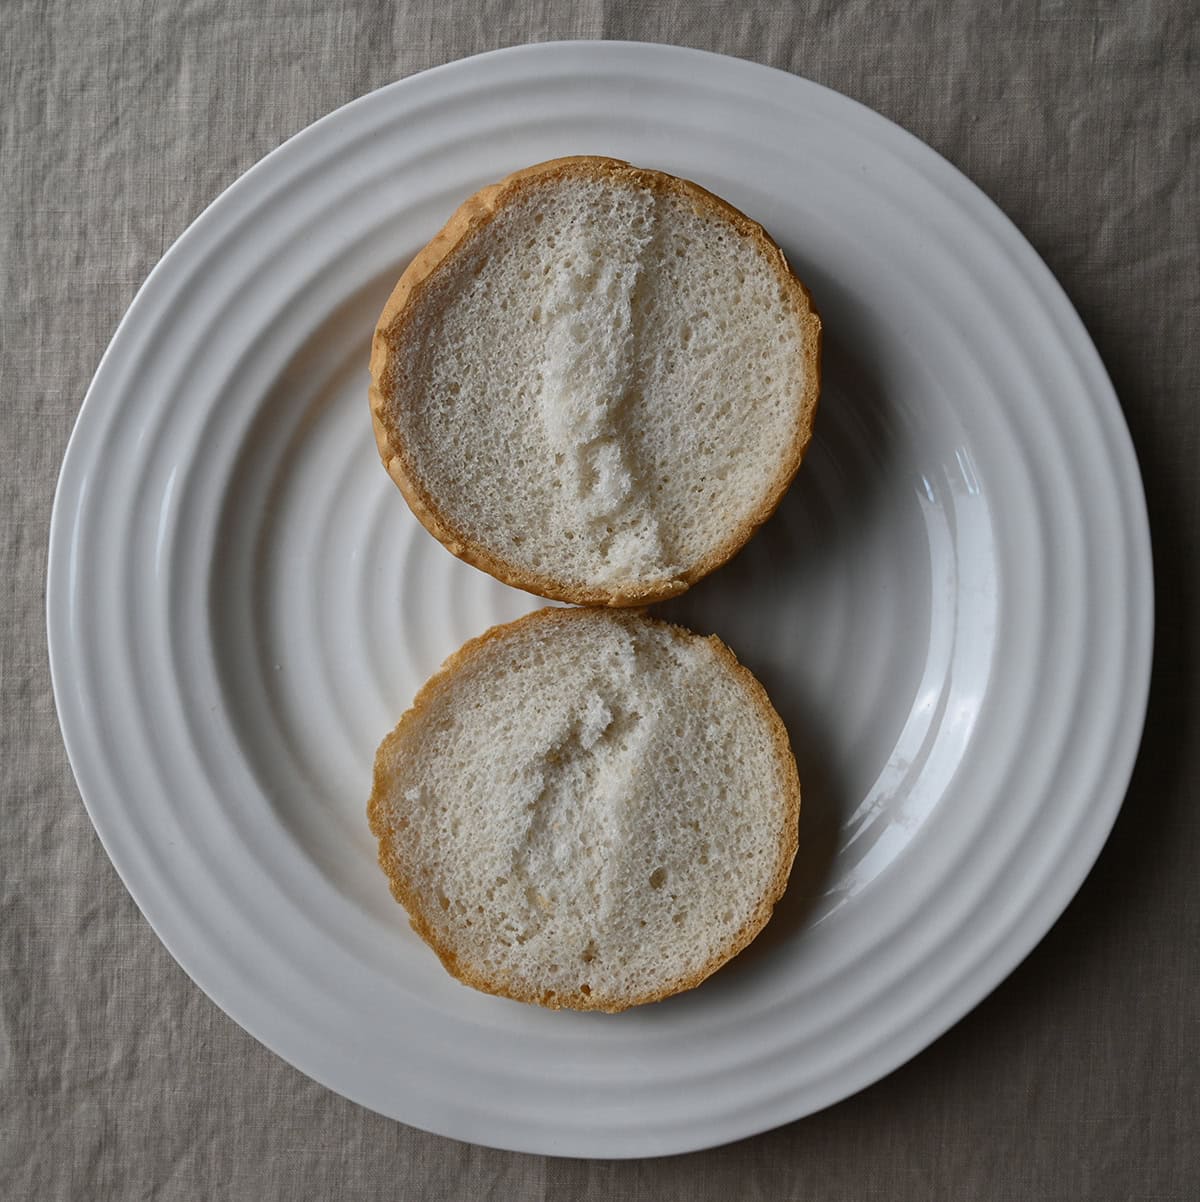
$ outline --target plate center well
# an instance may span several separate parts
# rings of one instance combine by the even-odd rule
[[[337,888],[385,922],[396,922],[364,817],[375,747],[443,659],[471,636],[544,604],[453,558],[416,522],[377,459],[366,403],[369,338],[379,307],[379,286],[362,288],[316,329],[256,404],[258,414],[241,448],[223,511],[211,578],[210,613],[219,675],[243,751],[278,819]],[[971,532],[976,558],[988,538],[986,513],[962,448],[946,467],[914,434],[920,420],[835,338],[826,337],[822,407],[808,456],[780,509],[733,562],[657,612],[706,633],[717,632],[762,680],[790,730],[804,789],[800,858],[775,936],[781,938],[833,913],[896,858],[929,815],[966,740],[945,737],[954,659],[961,635],[960,560],[963,531]]]

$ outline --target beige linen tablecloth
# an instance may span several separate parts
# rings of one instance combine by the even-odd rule
[[[0,1199],[579,1199],[887,1199],[1200,1199],[1200,743],[1196,701],[1200,408],[1200,23],[1194,3],[1038,2],[958,5],[911,0],[747,4],[420,0],[346,0],[321,4],[95,0],[6,0],[0,7],[0,635],[2,838],[0,845]],[[808,76],[869,104],[929,142],[995,198],[1046,259],[1081,312],[1115,381],[1145,473],[1157,560],[1158,630],[1148,732],[1125,808],[1100,862],[1064,918],[1008,982],[937,1044],[888,1079],[824,1113],[740,1144],[680,1158],[626,1163],[564,1161],[484,1150],[406,1128],[340,1099],[276,1059],[215,1008],[173,963],[127,896],[92,831],[63,753],[49,684],[43,618],[47,526],[58,464],[89,379],[122,312],[161,253],[212,198],[278,142],[336,106],[399,77],[473,52],[533,40],[583,37],[668,41],[727,52]]]

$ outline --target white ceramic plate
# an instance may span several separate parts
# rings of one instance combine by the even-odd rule
[[[1017,231],[975,187],[920,142],[854,102],[800,79],[732,59],[658,45],[591,43],[530,46],[486,55],[407,79],[347,106],[288,141],[221,196],[173,246],[136,297],[95,375],[64,462],[52,523],[47,613],[56,701],[77,782],[106,849],[149,921],[194,980],[242,1026],[309,1075],[366,1106],[432,1131],[511,1149],[608,1157],[678,1152],[734,1139],[810,1113],[874,1081],[929,1043],[999,983],[1054,922],[1096,858],[1127,784],[1144,715],[1151,647],[1151,564],[1143,495],[1126,428],[1097,354],[1059,286]],[[732,564],[666,610],[702,630],[716,629],[764,681],[791,729],[805,787],[800,856],[786,900],[758,943],[696,992],[619,1016],[559,1014],[483,996],[451,981],[390,899],[363,813],[375,747],[430,672],[463,640],[539,604],[455,560],[419,528],[376,459],[366,402],[368,344],[376,315],[401,268],[469,192],[524,164],[578,152],[610,154],[693,178],[765,223],[813,290],[827,327],[825,387],[814,446],[779,514]]]

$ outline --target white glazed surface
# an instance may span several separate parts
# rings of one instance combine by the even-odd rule
[[[221,196],[172,248],[138,294],[96,373],[64,462],[52,524],[47,604],[54,689],[72,766],[100,837],[139,906],[186,971],[241,1025],[311,1076],[367,1106],[428,1130],[497,1146],[558,1155],[631,1156],[679,1152],[731,1140],[813,1112],[876,1080],[924,1047],[993,988],[1052,925],[1096,858],[1125,792],[1144,716],[1153,622],[1149,541],[1140,478],[1120,411],[1093,345],[1052,276],[1001,212],[935,153],[879,116],[822,87],[745,62],[662,46],[575,42],[516,48],[449,65],[366,96],[294,137]],[[607,154],[695,179],[765,224],[811,288],[825,323],[825,383],[813,446],[781,510],[731,565],[660,611],[723,638],[762,679],[791,731],[804,787],[800,853],[790,890],[765,934],[740,958],[691,994],[617,1016],[550,1012],[473,993],[446,975],[390,897],[364,817],[374,748],[436,665],[465,639],[541,604],[450,557],[414,520],[376,458],[365,396],[372,324],[399,272],[466,194],[517,167],[569,152]]]

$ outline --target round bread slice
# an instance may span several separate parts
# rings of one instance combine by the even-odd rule
[[[694,183],[606,158],[576,156],[529,167],[470,197],[405,271],[382,312],[372,344],[370,399],[380,456],[418,519],[455,554],[512,586],[577,604],[640,605],[675,595],[729,559],[773,512],[792,480],[810,438],[819,389],[820,322],[806,290],[762,227]]]
[[[617,1011],[692,988],[750,943],[763,927],[784,890],[797,847],[799,784],[786,730],[759,683],[722,643],[634,612],[547,608],[483,634],[460,649],[426,685],[378,752],[368,814],[393,894],[452,975],[479,990],[550,1007]]]

